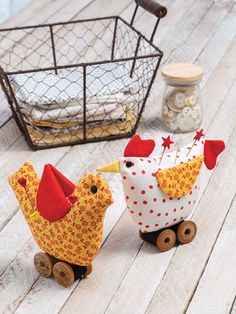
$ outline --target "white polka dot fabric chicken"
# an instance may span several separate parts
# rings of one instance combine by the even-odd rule
[[[163,153],[159,156],[150,156],[155,147],[155,140],[143,140],[137,135],[132,138],[127,145],[124,152],[124,157],[117,161],[97,169],[100,172],[120,172],[122,176],[122,180],[128,209],[133,219],[140,229],[140,234],[143,239],[157,245],[160,250],[164,251],[173,246],[176,240],[176,235],[179,242],[188,243],[192,240],[196,233],[196,225],[192,222],[184,222],[194,209],[199,194],[200,184],[200,178],[199,174],[204,161],[208,169],[214,169],[217,157],[224,149],[224,142],[220,141],[212,141],[202,140],[203,130],[197,132],[192,145],[186,146],[180,149],[169,152],[170,145],[174,142],[170,141],[170,136],[163,138]],[[165,234],[161,236],[160,230],[165,229]],[[182,227],[177,230],[176,225],[180,226],[182,222]]]

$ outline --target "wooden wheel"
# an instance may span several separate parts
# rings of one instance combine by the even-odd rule
[[[141,240],[145,241],[143,234],[141,230],[139,230],[139,236]]]
[[[90,263],[87,267],[86,274],[85,272],[84,277],[88,276],[92,271],[93,269],[92,263]]]
[[[53,272],[53,267],[56,261],[55,259],[48,254],[47,253],[39,252],[34,257],[34,265],[39,274],[44,277],[47,278],[51,276]]]
[[[183,221],[178,227],[176,234],[177,234],[177,238],[180,243],[185,244],[190,243],[194,238],[197,232],[197,227],[195,223],[191,221]]]
[[[157,238],[156,243],[157,248],[162,252],[170,250],[174,245],[176,242],[176,235],[174,231],[170,229],[166,229],[162,231],[161,231]]]
[[[53,275],[56,280],[60,285],[64,287],[68,287],[72,285],[73,284],[75,279],[74,274],[72,267],[65,262],[60,261],[55,264],[53,268]]]

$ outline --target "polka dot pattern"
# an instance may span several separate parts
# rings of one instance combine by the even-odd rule
[[[159,158],[129,158],[133,162],[134,166],[129,169],[121,165],[121,174],[127,178],[123,181],[125,196],[130,196],[126,203],[134,213],[130,215],[141,231],[146,232],[156,231],[175,224],[189,216],[195,205],[194,201],[197,199],[200,185],[199,176],[196,174],[195,182],[190,188],[187,194],[183,196],[178,196],[177,198],[172,195],[165,194],[161,189],[161,182],[158,180],[156,175],[157,171],[166,171],[173,167],[173,160],[175,160],[176,152],[173,153],[168,153],[172,156],[162,160],[161,165],[159,165]],[[188,157],[183,158],[187,153],[181,149],[178,153],[179,157],[177,164],[181,164],[184,169],[186,160],[190,159],[190,165],[192,166],[191,161],[192,159],[191,152]],[[198,157],[202,151],[198,143],[193,154]],[[194,171],[194,166],[190,170]],[[196,152],[197,149],[199,153]]]

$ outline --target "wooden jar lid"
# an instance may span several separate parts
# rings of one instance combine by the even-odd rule
[[[202,68],[199,66],[195,64],[187,63],[175,63],[171,64],[168,64],[163,67],[161,72],[165,79],[178,82],[191,82],[196,81],[202,78],[204,72]]]

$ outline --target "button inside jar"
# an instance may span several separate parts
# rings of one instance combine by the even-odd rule
[[[203,74],[203,68],[193,64],[179,63],[177,64],[170,64],[163,67],[162,74],[166,83],[162,106],[162,123],[164,128],[175,133],[179,133],[192,132],[200,127],[202,120],[202,101],[200,93],[199,84]]]

